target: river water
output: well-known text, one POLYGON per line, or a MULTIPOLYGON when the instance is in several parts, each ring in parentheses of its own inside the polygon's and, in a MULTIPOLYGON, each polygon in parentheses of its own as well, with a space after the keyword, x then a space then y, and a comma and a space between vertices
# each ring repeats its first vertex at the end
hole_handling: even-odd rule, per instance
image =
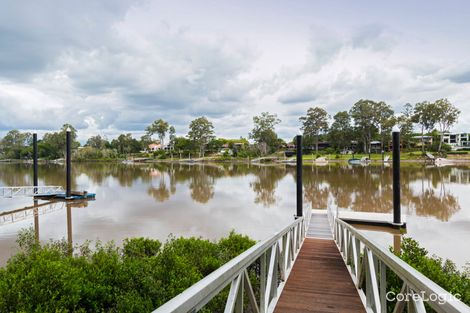
MULTIPOLYGON (((206 164, 202 165, 164 164, 129 165, 109 163, 78 163, 73 165, 73 189, 96 193, 96 201, 71 203, 68 207, 62 202, 49 204, 41 200, 37 218, 28 210, 12 215, 0 217, 0 265, 4 265, 6 261, 17 249, 15 241, 19 229, 34 227, 41 241, 65 238, 76 244, 89 240, 114 241, 119 245, 124 238, 140 236, 155 238, 165 241, 169 236, 197 236, 214 239, 227 235, 232 230, 260 240, 275 232, 292 220, 295 212, 295 168, 289 165, 267 166, 236 164, 206 164)), ((406 164, 402 165, 401 179, 403 215, 407 215, 407 236, 413 237, 432 253, 452 260, 462 267, 470 259, 470 250, 465 242, 470 242, 470 167, 426 167, 421 164, 406 164)), ((305 205, 316 209, 329 207, 340 212, 346 211, 392 213, 392 171, 390 167, 379 166, 353 167, 343 164, 331 164, 326 166, 304 166, 305 205)), ((0 164, 0 186, 32 186, 32 166, 27 164, 0 164)), ((39 165, 39 185, 65 185, 65 170, 63 165, 39 165)), ((33 205, 33 199, 25 197, 0 198, 0 213, 33 205)), ((393 240, 391 234, 368 231, 371 236, 385 246, 392 246, 393 240)))

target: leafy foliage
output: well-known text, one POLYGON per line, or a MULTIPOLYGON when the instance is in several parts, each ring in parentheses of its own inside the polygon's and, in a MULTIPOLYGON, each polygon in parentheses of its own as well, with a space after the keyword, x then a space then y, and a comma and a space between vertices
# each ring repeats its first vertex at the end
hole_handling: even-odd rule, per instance
MULTIPOLYGON (((470 306, 470 269, 460 271, 452 261, 443 259, 434 255, 430 256, 427 250, 419 245, 417 241, 411 238, 403 238, 400 257, 403 260, 414 268, 449 292, 454 295, 460 294, 460 300, 470 306)), ((393 272, 388 271, 387 278, 388 289, 392 291, 396 294, 400 292, 401 287, 403 283, 393 272)), ((391 313, 392 307, 392 302, 388 308, 391 313)))
MULTIPOLYGON (((0 269, 0 312, 148 312, 158 307, 254 244, 248 237, 231 232, 229 236, 216 242, 195 238, 170 238, 163 246, 160 241, 144 238, 125 239, 122 248, 116 247, 113 243, 103 244, 98 242, 92 250, 87 243, 75 248, 72 255, 66 241, 53 241, 41 246, 36 242, 32 229, 19 234, 18 241, 21 251, 9 260, 6 267, 0 269)), ((218 305, 221 301, 214 300, 211 305, 218 305)))
POLYGON ((189 126, 188 138, 193 141, 195 145, 199 147, 201 156, 204 156, 205 147, 214 137, 213 125, 207 118, 203 116, 196 119, 191 122, 189 126))
POLYGON ((318 148, 319 136, 321 132, 326 132, 328 129, 328 114, 323 108, 319 107, 312 108, 308 108, 307 115, 299 118, 302 124, 302 128, 304 136, 308 136, 315 137, 315 141, 316 153, 318 153, 318 148))
POLYGON ((268 112, 262 112, 261 115, 253 117, 254 128, 252 130, 249 135, 249 138, 254 140, 258 145, 261 154, 269 153, 275 151, 278 147, 278 137, 275 131, 275 126, 282 121, 278 118, 276 114, 271 114, 268 112))
POLYGON ((161 144, 164 145, 164 140, 167 132, 169 128, 169 123, 165 121, 162 119, 158 119, 146 128, 147 135, 151 137, 153 134, 157 134, 159 138, 161 144))

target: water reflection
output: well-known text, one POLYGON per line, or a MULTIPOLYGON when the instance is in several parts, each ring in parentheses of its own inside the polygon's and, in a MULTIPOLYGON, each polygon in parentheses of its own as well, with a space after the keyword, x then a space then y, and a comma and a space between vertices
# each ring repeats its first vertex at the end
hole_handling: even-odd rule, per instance
MULTIPOLYGON (((305 199, 315 208, 326 208, 330 199, 339 208, 362 212, 390 213, 393 207, 392 190, 392 169, 388 167, 374 166, 365 167, 331 166, 329 168, 318 167, 304 173, 305 199)), ((458 199, 454 194, 450 185, 450 181, 468 181, 470 177, 468 170, 456 168, 426 168, 419 166, 404 166, 402 170, 401 178, 402 204, 406 212, 411 215, 426 216, 431 216, 443 221, 447 221, 461 208, 458 199)))
MULTIPOLYGON (((165 240, 169 234, 218 238, 233 229, 258 239, 264 238, 290 221, 295 211, 295 167, 284 165, 271 166, 236 164, 152 164, 128 165, 113 163, 74 163, 73 168, 73 189, 97 192, 97 199, 84 210, 64 207, 55 211, 51 208, 49 214, 42 214, 41 202, 31 210, 27 219, 11 224, 0 224, 0 265, 14 252, 16 233, 21 228, 34 226, 40 240, 67 238, 71 243, 73 230, 73 240, 78 243, 99 238, 103 241, 114 240, 119 243, 121 239, 133 236, 145 236, 165 240)), ((409 234, 425 243, 427 247, 438 247, 431 252, 463 261, 470 259, 461 250, 448 244, 454 238, 469 240, 470 210, 462 205, 469 200, 470 169, 466 167, 427 168, 417 164, 402 164, 402 199, 403 213, 408 215, 409 234)), ((304 166, 304 176, 305 206, 315 208, 325 208, 330 205, 335 209, 367 212, 390 213, 392 209, 392 168, 383 166, 351 167, 347 165, 329 164, 325 166, 304 166)), ((0 185, 32 185, 32 166, 27 164, 0 164, 0 185)), ((40 164, 39 169, 39 184, 44 185, 65 185, 65 166, 55 164, 40 164)), ((31 205, 31 198, 15 198, 11 199, 0 199, 0 212, 31 205)))
MULTIPOLYGON (((295 184, 295 168, 288 166, 250 166, 239 164, 205 164, 201 165, 187 164, 163 164, 131 166, 111 163, 74 163, 73 171, 75 179, 72 188, 85 187, 90 184, 103 185, 110 179, 116 180, 121 187, 130 188, 135 184, 147 184, 147 195, 159 202, 165 202, 175 195, 179 184, 189 189, 191 198, 196 202, 206 204, 213 198, 217 181, 223 178, 248 176, 252 178, 249 185, 255 196, 254 203, 269 207, 276 206, 283 197, 276 192, 279 182, 289 176, 290 183, 295 184), (76 178, 86 176, 85 183, 80 183, 76 178)), ((326 208, 330 201, 340 208, 356 211, 386 213, 392 210, 392 168, 383 166, 353 167, 345 165, 330 165, 323 167, 304 167, 304 178, 305 201, 313 208, 326 208)), ((452 184, 470 184, 470 170, 466 168, 450 167, 428 168, 418 165, 402 166, 401 183, 403 207, 409 214, 436 218, 445 222, 461 209, 460 204, 451 187, 452 184)), ((18 185, 31 185, 32 166, 25 164, 14 164, 12 165, 1 165, 0 184, 9 186, 18 185)), ((63 185, 65 169, 60 165, 51 164, 40 166, 39 175, 40 185, 63 185)))
POLYGON ((66 209, 67 240, 70 250, 73 246, 72 225, 72 208, 84 208, 88 206, 88 200, 62 201, 47 201, 41 202, 36 199, 32 201, 34 205, 12 210, 0 212, 0 226, 10 224, 18 223, 31 218, 34 220, 33 226, 35 237, 38 242, 41 239, 39 221, 41 215, 45 215, 60 210, 66 209))
POLYGON ((274 166, 270 167, 264 166, 251 166, 251 173, 255 175, 255 179, 250 184, 251 187, 256 194, 255 199, 255 203, 259 203, 267 207, 274 206, 279 199, 279 196, 276 196, 276 191, 278 184, 278 182, 286 176, 288 172, 288 168, 292 172, 293 172, 291 167, 283 166, 274 166))

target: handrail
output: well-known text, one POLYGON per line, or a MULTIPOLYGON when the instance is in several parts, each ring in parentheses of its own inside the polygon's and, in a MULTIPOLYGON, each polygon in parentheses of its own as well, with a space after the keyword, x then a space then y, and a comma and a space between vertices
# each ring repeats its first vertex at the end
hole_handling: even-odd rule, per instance
POLYGON ((227 263, 155 310, 154 313, 181 312, 196 312, 203 308, 206 304, 230 284, 230 289, 225 308, 225 312, 233 312, 235 308, 242 308, 245 293, 249 301, 249 305, 253 312, 262 313, 272 312, 285 283, 304 240, 310 217, 309 210, 304 217, 300 217, 272 236, 260 242, 227 263), (248 267, 258 262, 260 266, 260 271, 258 279, 260 284, 259 293, 259 301, 257 301, 248 272, 248 267))
POLYGON ((65 207, 65 203, 62 201, 57 202, 51 202, 43 203, 31 206, 13 210, 9 211, 0 212, 0 226, 5 224, 18 222, 37 215, 41 215, 49 213, 56 211, 61 210, 65 207))
POLYGON ((403 312, 406 304, 409 312, 426 312, 425 302, 437 312, 454 313, 470 312, 470 308, 451 294, 386 249, 381 247, 376 243, 339 218, 334 218, 334 238, 349 270, 356 286, 368 312, 387 312, 387 299, 396 298, 396 304, 393 312, 403 312), (391 295, 387 296, 387 289, 386 274, 387 268, 393 272, 404 282, 400 292, 401 296, 391 295))
POLYGON ((64 190, 62 186, 15 186, 7 187, 3 186, 5 187, 0 187, 0 197, 11 198, 17 196, 27 196, 42 195, 58 193, 63 193, 64 190))

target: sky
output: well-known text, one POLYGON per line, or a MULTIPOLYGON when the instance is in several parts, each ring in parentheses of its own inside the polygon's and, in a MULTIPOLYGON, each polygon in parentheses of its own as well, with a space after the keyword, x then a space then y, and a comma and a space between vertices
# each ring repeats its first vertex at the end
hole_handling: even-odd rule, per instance
POLYGON ((175 126, 178 136, 187 134, 189 121, 203 115, 213 122, 217 136, 233 138, 246 137, 253 126, 251 117, 265 111, 276 113, 282 121, 276 128, 281 138, 290 139, 299 132, 299 118, 310 107, 321 106, 332 115, 341 110, 348 110, 359 99, 383 100, 399 113, 405 104, 447 98, 463 112, 453 131, 470 131, 470 1, 443 1, 418 0, 408 1, 245 0, 229 1, 90 0, 72 1, 37 0, 0 0, 0 136, 13 129, 42 133, 57 130, 66 122, 78 129, 79 141, 98 134, 113 138, 124 132, 140 136, 151 121, 162 118, 175 126))

